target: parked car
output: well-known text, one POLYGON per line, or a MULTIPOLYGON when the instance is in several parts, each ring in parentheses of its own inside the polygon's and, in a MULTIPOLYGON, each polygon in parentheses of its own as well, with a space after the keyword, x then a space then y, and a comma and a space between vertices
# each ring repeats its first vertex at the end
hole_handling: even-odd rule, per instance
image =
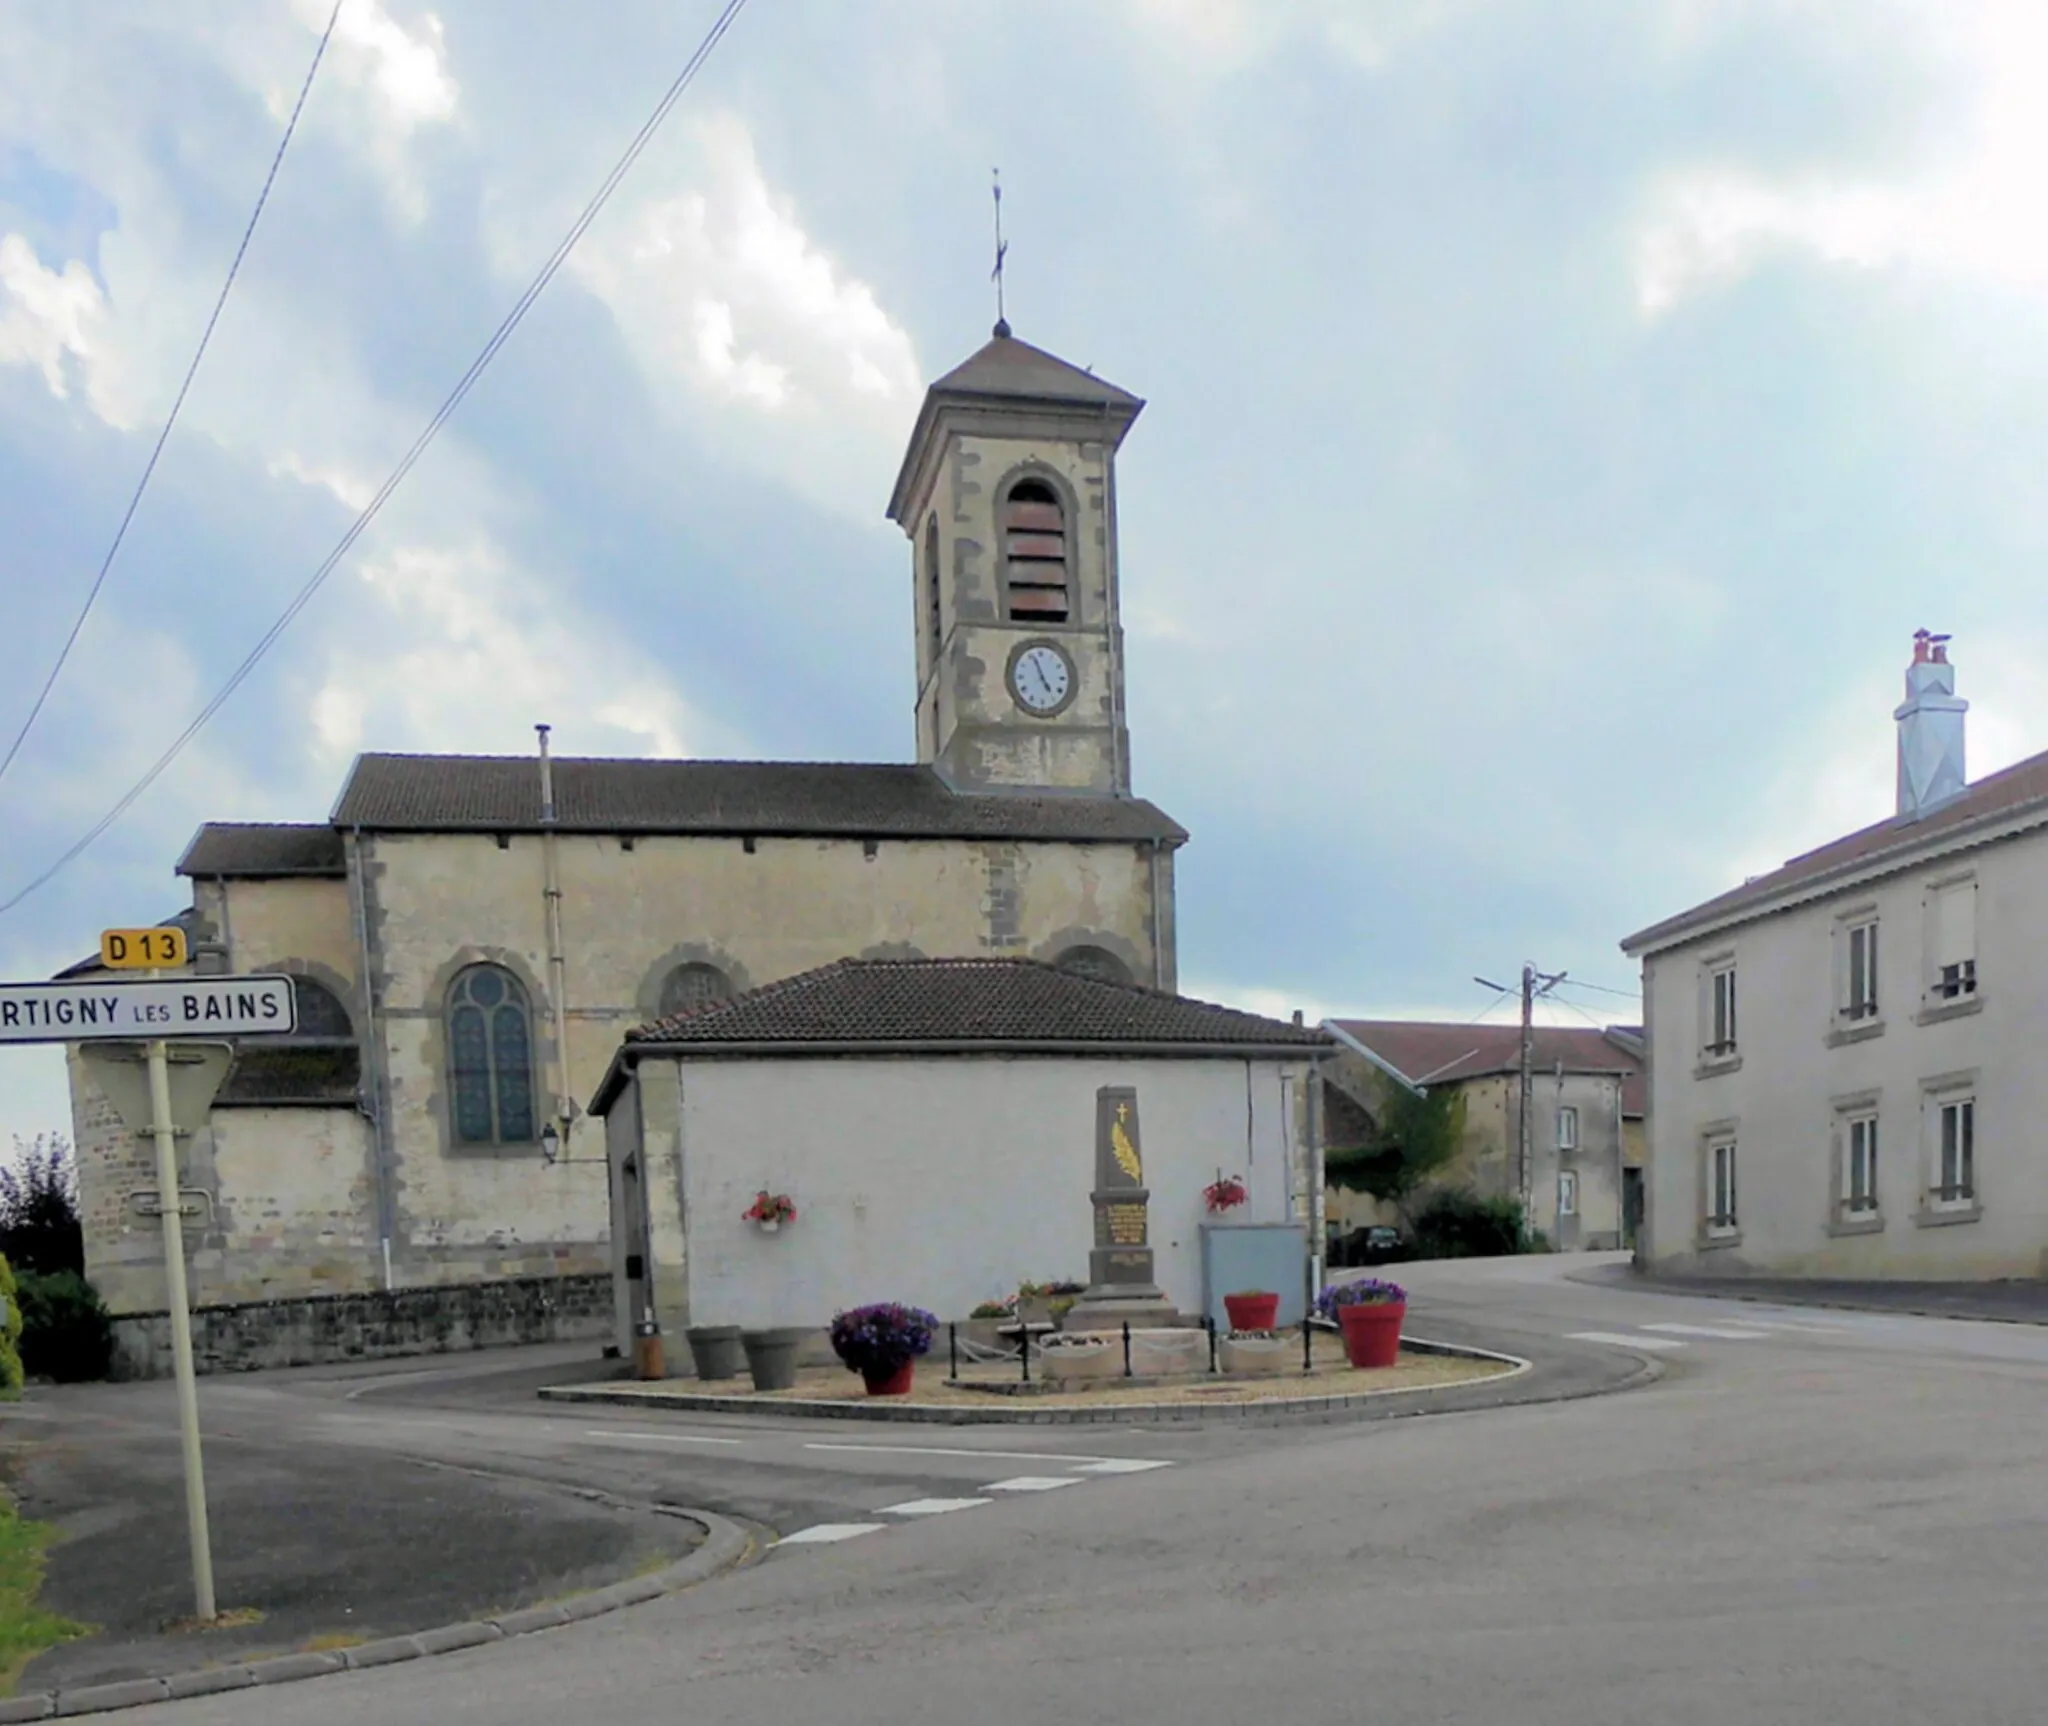
POLYGON ((1328 1261, 1334 1268, 1368 1267, 1408 1261, 1415 1256, 1414 1244, 1398 1227, 1375 1225, 1355 1230, 1331 1241, 1328 1261))

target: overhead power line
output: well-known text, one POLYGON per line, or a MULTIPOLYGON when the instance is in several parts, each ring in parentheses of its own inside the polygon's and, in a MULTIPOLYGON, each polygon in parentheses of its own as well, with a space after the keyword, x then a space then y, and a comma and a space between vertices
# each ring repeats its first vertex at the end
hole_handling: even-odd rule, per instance
POLYGON ((1570 988, 1587 990, 1631 1000, 1641 1000, 1640 991, 1615 989, 1610 987, 1573 979, 1564 985, 1570 988))
POLYGON ((86 833, 41 873, 0 904, 3 915, 46 884, 98 840, 137 801, 242 685, 271 647, 281 637, 380 512, 530 310, 749 1, 728 0, 715 21, 593 197, 385 481, 276 620, 210 700, 181 731, 160 757, 86 833))
POLYGON ((344 0, 336 0, 325 30, 320 38, 257 199, 198 344, 166 418, 88 592, 48 674, 0 762, 0 780, 4 778, 38 720, 107 579, 205 355, 269 197, 335 27, 344 0))

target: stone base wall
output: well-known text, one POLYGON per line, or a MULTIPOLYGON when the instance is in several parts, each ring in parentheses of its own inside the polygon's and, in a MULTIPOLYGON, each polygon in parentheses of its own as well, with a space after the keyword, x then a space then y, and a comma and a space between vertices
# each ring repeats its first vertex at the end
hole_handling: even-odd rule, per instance
MULTIPOLYGON (((195 1308, 191 1317, 196 1370, 202 1374, 466 1351, 522 1343, 610 1339, 614 1301, 609 1274, 531 1278, 195 1308)), ((167 1377, 174 1371, 169 1313, 155 1312, 116 1316, 113 1377, 128 1379, 167 1377)))

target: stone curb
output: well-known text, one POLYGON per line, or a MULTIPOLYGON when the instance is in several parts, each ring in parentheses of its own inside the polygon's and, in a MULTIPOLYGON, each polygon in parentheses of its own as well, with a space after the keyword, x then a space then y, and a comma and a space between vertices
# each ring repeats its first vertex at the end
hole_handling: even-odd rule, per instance
POLYGON ((1530 1360, 1500 1351, 1403 1336, 1402 1346, 1414 1352, 1508 1363, 1512 1370, 1489 1379, 1434 1386, 1398 1387, 1319 1397, 1275 1398, 1236 1404, 1132 1403, 1093 1408, 1036 1409, 995 1405, 953 1406, 805 1399, 769 1403, 757 1397, 683 1391, 636 1392, 599 1386, 543 1387, 537 1394, 543 1400, 723 1413, 784 1414, 805 1418, 964 1426, 986 1424, 1063 1426, 1130 1423, 1203 1423, 1225 1420, 1312 1418, 1381 1404, 1386 1398, 1423 1397, 1507 1383, 1532 1371, 1530 1360))
POLYGON ((755 1540, 742 1527, 712 1512, 664 1508, 666 1514, 681 1515, 705 1528, 705 1540, 692 1553, 661 1571, 615 1583, 554 1604, 505 1613, 491 1619, 452 1624, 328 1653, 297 1653, 228 1666, 0 1699, 0 1725, 124 1709, 158 1702, 372 1668, 478 1646, 587 1619, 684 1589, 744 1562, 754 1550, 755 1540))

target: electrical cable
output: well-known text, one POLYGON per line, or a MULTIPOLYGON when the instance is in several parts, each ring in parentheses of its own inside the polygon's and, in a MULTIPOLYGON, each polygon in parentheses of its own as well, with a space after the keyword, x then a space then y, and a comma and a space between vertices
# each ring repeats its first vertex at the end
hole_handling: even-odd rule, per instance
POLYGON ((93 582, 49 673, 0 762, 0 779, 4 779, 40 716, 107 579, 205 355, 274 184, 339 17, 343 0, 336 0, 325 30, 320 38, 262 187, 191 361, 93 582))
POLYGON ((398 488, 550 282, 749 0, 728 0, 705 37, 574 224, 390 474, 331 551, 223 685, 144 774, 93 827, 41 873, 0 904, 2 916, 45 885, 100 838, 138 800, 230 698, 313 597, 398 488))

